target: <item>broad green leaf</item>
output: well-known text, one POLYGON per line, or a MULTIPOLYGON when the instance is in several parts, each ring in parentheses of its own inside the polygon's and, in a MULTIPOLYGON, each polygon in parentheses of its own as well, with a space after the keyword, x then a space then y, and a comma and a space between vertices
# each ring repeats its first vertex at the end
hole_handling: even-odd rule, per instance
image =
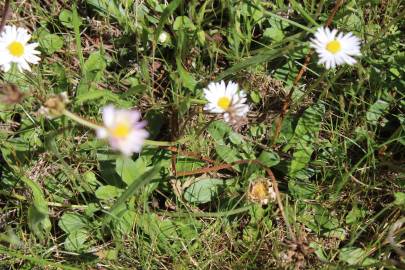
POLYGON ((98 82, 102 76, 104 71, 106 67, 106 62, 103 55, 99 51, 91 54, 84 64, 84 68, 86 76, 89 81, 98 82))
POLYGON ((49 217, 48 208, 48 204, 38 183, 28 178, 29 177, 22 176, 21 178, 27 186, 31 189, 33 197, 32 205, 29 207, 28 214, 29 227, 34 233, 38 237, 42 239, 47 234, 50 232, 52 226, 49 217))
POLYGON ((389 103, 383 100, 378 100, 373 104, 371 105, 366 114, 366 118, 369 122, 370 123, 376 125, 380 117, 386 112, 389 107, 389 103))
POLYGON ((225 145, 217 145, 215 150, 219 157, 224 161, 228 163, 231 163, 236 161, 240 159, 239 154, 239 152, 235 149, 225 145))
POLYGON ((177 70, 179 74, 181 81, 182 85, 188 89, 192 91, 194 91, 196 87, 197 83, 197 82, 189 72, 185 69, 184 68, 179 57, 179 55, 176 59, 177 70))
POLYGON ((122 6, 117 3, 119 1, 105 0, 86 0, 87 3, 92 6, 100 13, 104 16, 111 17, 115 19, 118 23, 126 28, 126 30, 133 28, 124 9, 123 10, 122 6))
POLYGON ((98 188, 95 193, 96 197, 101 200, 110 200, 115 198, 119 196, 122 192, 123 191, 119 188, 114 186, 109 185, 105 185, 98 188))
MULTIPOLYGON (((60 21, 65 27, 73 29, 73 27, 74 27, 72 22, 73 20, 73 15, 72 11, 65 9, 63 9, 60 13, 59 15, 59 19, 60 21)), ((79 16, 80 20, 79 21, 79 25, 81 25, 82 24, 81 19, 79 16)))
POLYGON ((216 196, 219 191, 225 184, 224 180, 212 178, 199 178, 191 185, 186 189, 183 196, 188 202, 197 203, 205 203, 209 202, 216 196))
POLYGON ((290 148, 294 147, 295 149, 291 163, 289 169, 289 176, 294 178, 304 174, 299 172, 307 167, 314 149, 314 144, 317 139, 320 128, 320 126, 325 109, 323 105, 316 104, 306 110, 298 121, 297 125, 294 131, 294 134, 288 145, 282 150, 287 152, 290 148))
POLYGON ((352 247, 345 247, 340 250, 339 256, 339 260, 343 261, 349 264, 350 265, 358 265, 367 266, 372 264, 378 262, 378 260, 371 258, 366 257, 368 256, 366 251, 360 248, 352 247))
POLYGON ((174 12, 180 4, 183 1, 181 0, 172 0, 169 5, 164 9, 159 21, 157 28, 155 32, 155 41, 156 43, 158 39, 160 34, 161 33, 164 26, 169 18, 174 12))
POLYGON ((102 100, 102 102, 112 102, 116 104, 118 104, 122 107, 126 108, 131 106, 131 103, 122 99, 120 96, 110 91, 106 90, 98 90, 91 88, 89 90, 84 82, 82 85, 81 83, 81 93, 79 93, 75 99, 76 103, 80 104, 85 103, 89 101, 102 100))
POLYGON ((41 31, 40 34, 39 41, 41 49, 42 49, 48 54, 52 54, 59 50, 63 47, 63 39, 57 35, 55 34, 51 34, 45 31, 41 31))
POLYGON ((224 122, 222 121, 214 121, 209 125, 208 130, 209 133, 216 143, 220 145, 225 145, 225 139, 228 134, 232 131, 231 127, 224 122))
POLYGON ((316 213, 315 214, 314 219, 318 226, 319 226, 324 229, 331 230, 335 229, 339 227, 339 221, 336 217, 331 215, 330 213, 331 212, 326 209, 321 207, 317 207, 316 209, 316 213))
POLYGON ((275 41, 280 41, 284 38, 284 34, 281 28, 271 27, 266 29, 263 34, 264 37, 269 38, 275 41))
POLYGON ((86 218, 76 213, 64 213, 62 217, 60 219, 58 223, 58 225, 62 230, 68 234, 80 229, 85 228, 88 224, 88 222, 86 218))
POLYGON ((357 207, 358 206, 354 206, 351 211, 347 214, 346 219, 346 223, 349 224, 353 224, 359 221, 366 216, 366 211, 357 207))
POLYGON ((277 153, 274 152, 262 151, 258 158, 263 164, 269 167, 272 167, 276 165, 280 162, 280 158, 277 153))
POLYGON ((116 161, 116 171, 117 173, 127 185, 129 185, 138 177, 143 174, 146 170, 146 165, 143 160, 139 158, 135 161, 134 161, 130 158, 120 156, 116 161))
POLYGON ((181 29, 192 31, 196 30, 196 28, 193 22, 186 16, 177 16, 173 24, 173 30, 177 31, 181 29))
POLYGON ((111 219, 112 218, 116 217, 122 205, 135 194, 136 190, 137 191, 143 186, 151 181, 152 179, 157 173, 161 167, 160 165, 152 168, 148 170, 137 178, 136 180, 132 182, 117 200, 113 206, 111 208, 110 212, 105 216, 103 221, 103 225, 106 225, 111 219))
POLYGON ((200 168, 204 167, 206 164, 205 162, 196 160, 192 158, 180 157, 178 157, 176 163, 176 169, 178 172, 185 171, 191 171, 200 168))
POLYGON ((300 180, 291 180, 289 181, 288 182, 288 189, 289 191, 292 195, 293 196, 298 199, 312 199, 315 197, 316 191, 316 186, 308 181, 306 180, 298 181, 300 180))
POLYGON ((89 237, 89 233, 87 230, 83 229, 78 229, 69 234, 65 240, 64 245, 66 250, 70 251, 74 251, 78 252, 82 251, 87 248, 86 242, 89 237))
POLYGON ((135 224, 136 218, 137 215, 135 211, 126 209, 124 211, 120 213, 120 218, 114 219, 112 223, 116 231, 118 231, 120 234, 125 235, 129 234, 133 228, 134 224, 135 224))
POLYGON ((405 209, 405 193, 401 192, 396 192, 394 193, 395 201, 394 199, 394 204, 399 206, 405 209))

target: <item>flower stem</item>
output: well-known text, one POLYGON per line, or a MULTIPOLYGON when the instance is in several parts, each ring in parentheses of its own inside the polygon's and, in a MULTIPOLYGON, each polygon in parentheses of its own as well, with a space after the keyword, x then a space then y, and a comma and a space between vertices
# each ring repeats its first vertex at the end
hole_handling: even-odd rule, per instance
POLYGON ((190 101, 191 103, 204 105, 208 103, 207 102, 206 100, 195 99, 194 98, 190 99, 190 101))
MULTIPOLYGON (((80 124, 94 130, 101 128, 103 128, 102 126, 89 121, 67 110, 64 110, 63 115, 80 124)), ((163 141, 145 140, 144 143, 145 145, 156 146, 173 146, 177 145, 183 141, 185 140, 181 140, 175 141, 173 142, 163 141)))
POLYGON ((99 125, 91 122, 82 118, 79 116, 67 110, 64 110, 63 114, 67 117, 74 121, 78 122, 79 124, 83 125, 92 129, 98 129, 103 127, 99 125))

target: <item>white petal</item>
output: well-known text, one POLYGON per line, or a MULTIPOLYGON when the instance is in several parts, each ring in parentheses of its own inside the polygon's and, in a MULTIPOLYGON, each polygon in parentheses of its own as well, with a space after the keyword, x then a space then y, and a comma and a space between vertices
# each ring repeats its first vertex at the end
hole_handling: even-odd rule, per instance
POLYGON ((102 112, 102 116, 104 124, 107 128, 110 128, 114 126, 115 124, 115 109, 113 105, 108 105, 104 107, 102 112))

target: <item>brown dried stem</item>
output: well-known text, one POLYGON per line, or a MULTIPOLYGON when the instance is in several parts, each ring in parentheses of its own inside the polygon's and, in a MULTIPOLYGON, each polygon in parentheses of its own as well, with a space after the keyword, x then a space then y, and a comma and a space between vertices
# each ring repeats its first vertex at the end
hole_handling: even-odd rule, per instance
MULTIPOLYGON (((275 127, 275 132, 272 141, 273 145, 274 144, 279 136, 281 129, 286 113, 287 113, 290 106, 292 100, 292 96, 294 92, 296 84, 299 82, 306 71, 309 63, 311 59, 313 52, 312 50, 306 55, 304 63, 301 68, 294 80, 292 87, 283 104, 280 115, 276 120, 275 127)), ((344 0, 338 0, 335 5, 330 14, 325 24, 326 27, 330 26, 337 12, 340 7, 344 2, 344 0)))
POLYGON ((0 32, 2 32, 5 25, 6 24, 7 16, 9 12, 10 5, 10 1, 8 0, 6 0, 3 8, 2 17, 0 24, 0 32))

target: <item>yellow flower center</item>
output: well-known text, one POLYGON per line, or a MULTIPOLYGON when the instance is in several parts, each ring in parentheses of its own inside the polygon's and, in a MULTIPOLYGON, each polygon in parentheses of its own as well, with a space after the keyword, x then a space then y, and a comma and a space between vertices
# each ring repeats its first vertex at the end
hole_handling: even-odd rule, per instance
POLYGON ((251 189, 251 197, 258 200, 263 200, 267 198, 269 194, 268 190, 268 186, 265 183, 261 182, 256 182, 258 183, 254 183, 251 189))
POLYGON ((335 54, 339 52, 340 50, 341 52, 341 45, 339 41, 337 40, 333 40, 331 41, 326 45, 326 49, 333 54, 335 54))
POLYGON ((21 57, 24 53, 24 45, 17 41, 14 41, 7 47, 11 55, 17 57, 21 57))
POLYGON ((217 103, 218 106, 224 110, 227 110, 229 107, 231 103, 231 100, 227 97, 224 96, 224 97, 219 98, 218 102, 217 103))
POLYGON ((126 123, 118 123, 111 131, 111 133, 113 137, 121 139, 124 138, 128 136, 131 130, 131 126, 126 123))

